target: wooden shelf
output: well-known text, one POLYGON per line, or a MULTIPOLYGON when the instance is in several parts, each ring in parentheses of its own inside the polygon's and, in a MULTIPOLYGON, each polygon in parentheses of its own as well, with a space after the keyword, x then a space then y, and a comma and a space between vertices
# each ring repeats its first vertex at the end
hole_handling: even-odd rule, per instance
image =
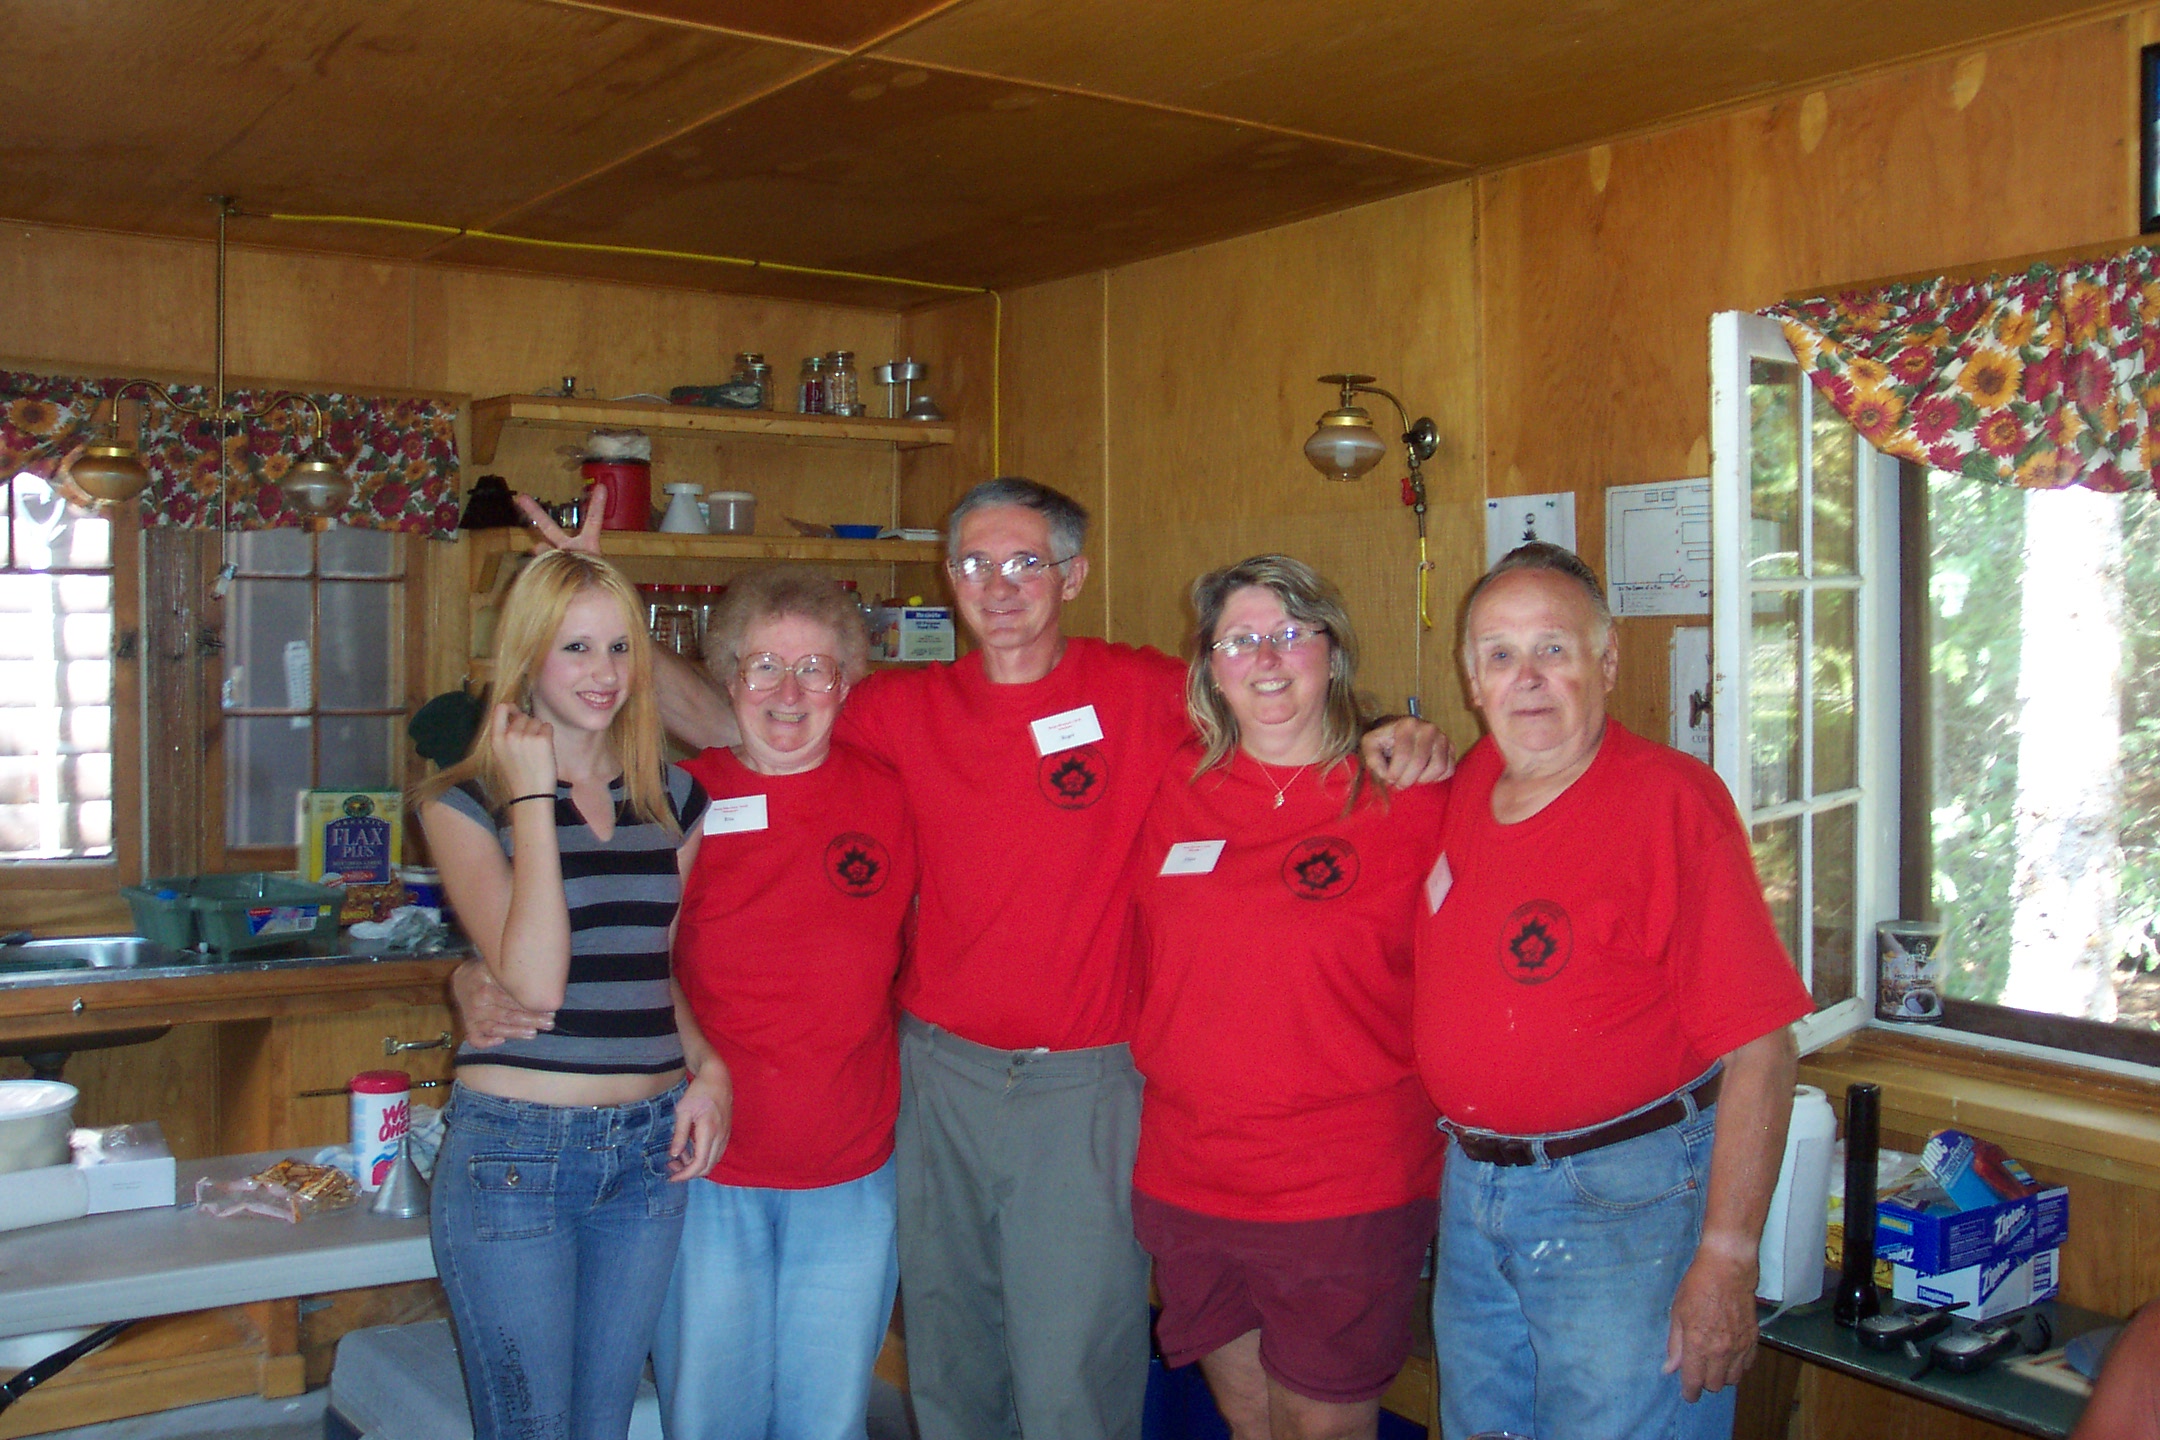
MULTIPOLYGON (((833 564, 939 564, 945 559, 942 541, 867 540, 769 536, 693 535, 637 531, 602 531, 602 554, 615 559, 637 558, 817 562, 833 564)), ((500 571, 512 556, 532 553, 535 538, 528 529, 506 527, 466 532, 465 543, 470 547, 468 575, 471 592, 483 594, 494 591, 500 571)))
POLYGON ((750 411, 630 401, 604 402, 529 395, 503 395, 473 400, 471 407, 471 459, 475 465, 492 464, 503 427, 507 424, 586 431, 597 429, 635 429, 658 435, 730 436, 800 443, 815 442, 848 446, 887 446, 902 450, 954 444, 955 430, 951 424, 868 417, 839 417, 767 411, 750 411))

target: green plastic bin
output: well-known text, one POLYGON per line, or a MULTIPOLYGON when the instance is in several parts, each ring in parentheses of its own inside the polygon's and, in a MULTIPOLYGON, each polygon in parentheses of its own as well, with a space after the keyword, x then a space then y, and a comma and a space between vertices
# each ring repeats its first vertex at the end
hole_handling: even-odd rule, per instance
POLYGON ((335 943, 343 891, 259 871, 153 879, 141 887, 123 887, 141 934, 178 949, 199 946, 209 952, 227 955, 271 947, 314 942, 335 943))

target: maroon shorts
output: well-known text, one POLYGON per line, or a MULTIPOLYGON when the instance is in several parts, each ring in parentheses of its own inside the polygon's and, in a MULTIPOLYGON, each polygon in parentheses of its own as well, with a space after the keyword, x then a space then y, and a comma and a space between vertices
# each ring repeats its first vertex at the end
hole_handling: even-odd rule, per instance
POLYGON ((1437 1199, 1425 1199, 1392 1209, 1337 1218, 1276 1222, 1216 1218, 1176 1206, 1134 1190, 1132 1208, 1137 1239, 1152 1256, 1162 1311, 1157 1323, 1157 1341, 1169 1365, 1187 1365, 1256 1328, 1260 1333, 1260 1361, 1265 1372, 1288 1390, 1315 1401, 1348 1404, 1374 1400, 1386 1391, 1411 1351, 1423 1259, 1436 1227, 1437 1199))

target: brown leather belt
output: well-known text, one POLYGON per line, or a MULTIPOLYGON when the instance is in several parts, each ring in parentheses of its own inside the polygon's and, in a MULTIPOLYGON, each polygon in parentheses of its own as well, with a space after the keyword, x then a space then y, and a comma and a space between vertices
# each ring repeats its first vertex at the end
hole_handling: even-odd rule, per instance
MULTIPOLYGON (((1554 1160, 1571 1157, 1649 1134, 1683 1121, 1689 1113, 1684 1097, 1692 1095, 1697 1112, 1716 1102, 1723 1072, 1718 1070, 1696 1085, 1647 1110, 1586 1132, 1543 1141, 1544 1158, 1554 1160)), ((1538 1163, 1537 1142, 1531 1138, 1494 1135, 1447 1126, 1465 1156, 1477 1162, 1504 1166, 1522 1166, 1538 1163)))

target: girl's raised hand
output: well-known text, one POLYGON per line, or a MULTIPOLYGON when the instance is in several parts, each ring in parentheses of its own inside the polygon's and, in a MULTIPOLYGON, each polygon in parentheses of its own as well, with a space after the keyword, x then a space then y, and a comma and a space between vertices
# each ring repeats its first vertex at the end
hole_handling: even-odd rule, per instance
POLYGON ((513 796, 541 793, 553 794, 557 786, 557 770, 551 725, 507 704, 497 704, 491 717, 492 744, 502 763, 505 782, 513 796))

